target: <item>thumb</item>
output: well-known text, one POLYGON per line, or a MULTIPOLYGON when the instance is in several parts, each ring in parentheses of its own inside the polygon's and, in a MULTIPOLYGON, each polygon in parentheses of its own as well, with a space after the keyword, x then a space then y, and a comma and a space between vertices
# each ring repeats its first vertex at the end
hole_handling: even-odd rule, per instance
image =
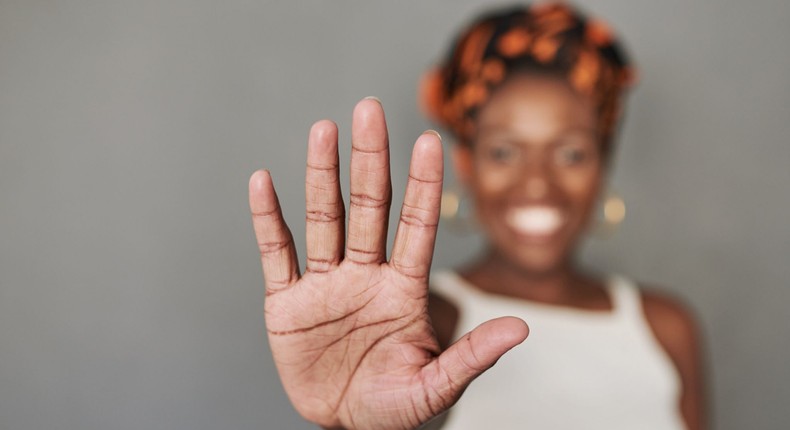
POLYGON ((422 370, 427 392, 426 400, 430 410, 445 410, 455 403, 472 380, 494 365, 499 358, 509 350, 522 342, 527 338, 529 331, 527 324, 521 319, 513 317, 504 317, 486 321, 459 339, 430 364, 422 370))

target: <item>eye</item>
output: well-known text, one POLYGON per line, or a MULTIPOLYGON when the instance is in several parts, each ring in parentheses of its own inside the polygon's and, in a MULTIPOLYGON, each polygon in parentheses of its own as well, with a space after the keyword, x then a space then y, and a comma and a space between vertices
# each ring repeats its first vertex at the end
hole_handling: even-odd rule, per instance
POLYGON ((582 146, 576 145, 566 145, 558 148, 555 155, 557 163, 562 166, 575 166, 580 165, 590 160, 594 155, 594 151, 582 146))
POLYGON ((499 141, 501 142, 489 142, 483 146, 483 154, 486 159, 492 162, 500 164, 507 164, 517 161, 519 154, 519 149, 513 145, 507 142, 499 141))

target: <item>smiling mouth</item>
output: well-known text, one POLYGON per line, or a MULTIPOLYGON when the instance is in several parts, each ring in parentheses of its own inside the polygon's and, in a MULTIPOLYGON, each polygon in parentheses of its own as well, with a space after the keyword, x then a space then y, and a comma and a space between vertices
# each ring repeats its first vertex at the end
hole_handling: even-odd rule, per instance
POLYGON ((564 223, 564 217, 561 211, 554 207, 548 206, 532 206, 528 207, 515 208, 508 211, 505 218, 506 224, 518 234, 529 238, 538 239, 546 239, 552 236, 558 232, 564 223))

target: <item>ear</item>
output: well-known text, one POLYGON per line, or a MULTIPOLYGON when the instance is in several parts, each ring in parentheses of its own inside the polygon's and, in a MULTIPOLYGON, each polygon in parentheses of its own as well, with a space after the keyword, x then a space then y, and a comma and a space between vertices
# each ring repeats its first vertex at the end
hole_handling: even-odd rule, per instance
POLYGON ((451 155, 451 159, 456 177, 461 183, 465 187, 468 189, 472 178, 474 165, 473 167, 474 159, 473 150, 470 146, 461 144, 456 144, 452 146, 451 155))

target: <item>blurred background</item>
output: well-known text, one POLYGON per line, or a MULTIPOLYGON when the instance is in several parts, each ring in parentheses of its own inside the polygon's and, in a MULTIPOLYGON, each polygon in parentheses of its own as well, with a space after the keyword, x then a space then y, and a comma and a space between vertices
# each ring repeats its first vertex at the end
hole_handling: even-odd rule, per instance
MULTIPOLYGON (((388 115, 393 153, 394 208, 400 206, 411 143, 429 125, 416 108, 416 84, 422 72, 441 57, 453 33, 485 6, 501 4, 481 1, 389 2, 338 1, 95 1, 0 0, 0 429, 311 429, 293 410, 280 385, 266 344, 261 271, 247 207, 247 178, 256 168, 270 168, 300 250, 304 249, 303 169, 308 128, 316 119, 333 118, 340 124, 343 162, 347 165, 350 111, 357 100, 372 94, 382 99, 388 115)), ((622 34, 642 74, 630 101, 610 184, 628 204, 628 217, 613 237, 586 243, 582 259, 597 270, 622 273, 680 296, 696 310, 706 335, 713 422, 720 429, 774 429, 788 425, 790 338, 790 228, 790 54, 790 2, 783 0, 732 0, 668 1, 589 0, 578 3, 592 15, 604 17, 622 34)), ((434 268, 453 266, 475 254, 481 240, 476 234, 460 235, 441 229, 434 268)))

